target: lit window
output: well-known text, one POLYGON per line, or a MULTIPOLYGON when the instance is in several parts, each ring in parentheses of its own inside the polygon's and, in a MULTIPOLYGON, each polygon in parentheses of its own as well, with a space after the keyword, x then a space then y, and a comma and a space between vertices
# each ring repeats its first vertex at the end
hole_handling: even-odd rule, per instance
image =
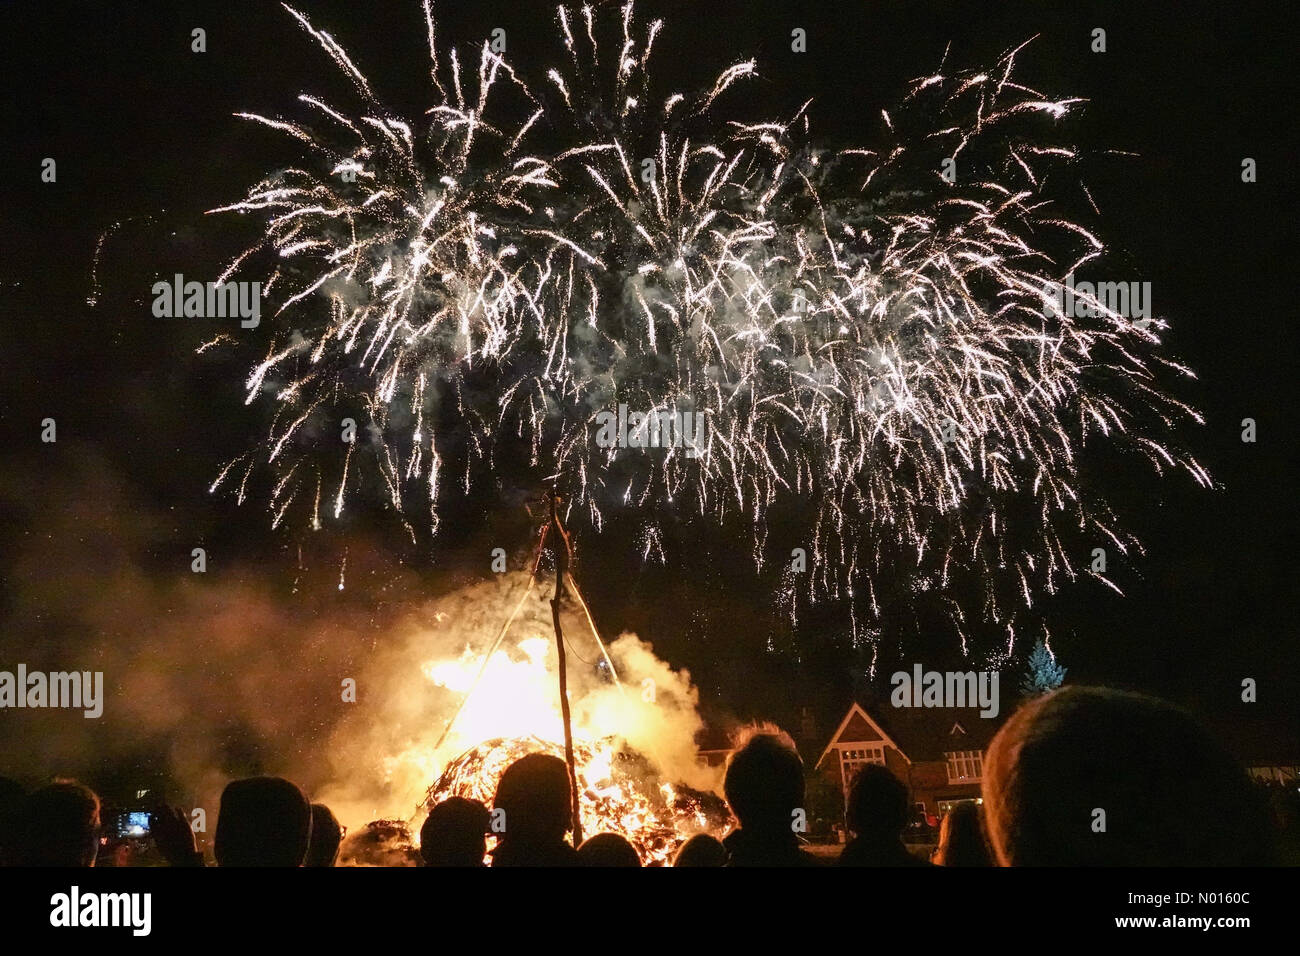
POLYGON ((851 749, 844 749, 840 751, 841 759, 842 781, 845 792, 847 793, 859 769, 866 764, 872 764, 885 765, 884 746, 861 746, 851 749))
POLYGON ((949 782, 972 782, 982 780, 982 767, 983 751, 956 751, 946 753, 948 778, 949 782))

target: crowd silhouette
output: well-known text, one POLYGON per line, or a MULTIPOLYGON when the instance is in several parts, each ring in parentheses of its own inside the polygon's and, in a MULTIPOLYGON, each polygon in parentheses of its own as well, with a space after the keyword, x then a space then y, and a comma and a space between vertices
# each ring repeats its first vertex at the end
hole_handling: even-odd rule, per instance
MULTIPOLYGON (((674 867, 798 867, 827 865, 881 867, 1295 865, 1299 816, 1295 784, 1266 795, 1187 713, 1152 697, 1101 688, 1068 687, 1029 701, 1011 716, 993 739, 985 760, 981 802, 959 802, 943 818, 938 847, 928 862, 904 844, 910 801, 907 786, 885 767, 869 763, 854 777, 844 813, 851 837, 834 861, 810 852, 794 823, 804 811, 805 769, 792 740, 780 731, 752 728, 727 758, 723 789, 734 823, 727 834, 697 833, 682 843, 671 863, 674 867)), ((534 752, 509 765, 499 781, 492 806, 455 796, 433 806, 420 831, 419 851, 392 847, 380 822, 348 836, 328 807, 310 801, 300 788, 284 778, 265 776, 230 781, 221 796, 212 850, 218 867, 328 867, 353 863, 442 867, 637 867, 643 864, 636 847, 620 833, 597 833, 575 848, 571 842, 573 804, 566 764, 557 757, 534 752)), ((101 803, 95 792, 77 782, 61 780, 28 792, 12 780, 0 777, 0 866, 83 867, 95 865, 101 842, 101 803)), ((151 814, 150 834, 162 858, 171 866, 205 866, 185 813, 162 806, 151 814)))

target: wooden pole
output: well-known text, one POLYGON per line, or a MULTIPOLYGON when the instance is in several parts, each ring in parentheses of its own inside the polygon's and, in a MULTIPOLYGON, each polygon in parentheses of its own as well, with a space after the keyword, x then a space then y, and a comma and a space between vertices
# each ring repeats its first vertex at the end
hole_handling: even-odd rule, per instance
POLYGON ((551 604, 554 629, 557 647, 560 697, 564 732, 565 756, 571 788, 573 842, 576 849, 582 842, 582 830, 579 793, 572 738, 570 706, 567 691, 567 671, 565 647, 560 619, 560 602, 564 589, 564 577, 568 570, 569 544, 567 536, 560 522, 558 513, 559 495, 552 489, 550 507, 550 524, 553 532, 552 543, 555 558, 556 574, 555 591, 551 604))

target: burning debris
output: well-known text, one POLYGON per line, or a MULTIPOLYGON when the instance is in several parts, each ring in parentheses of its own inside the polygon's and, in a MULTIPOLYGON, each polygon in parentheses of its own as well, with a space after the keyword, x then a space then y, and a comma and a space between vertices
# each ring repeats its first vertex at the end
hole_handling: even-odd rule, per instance
POLYGON ((419 853, 413 844, 410 831, 403 821, 391 820, 378 820, 370 823, 355 833, 348 835, 340 846, 337 865, 355 867, 415 867, 420 865, 419 853))
MULTIPOLYGON (((574 744, 583 832, 589 835, 605 832, 620 833, 635 845, 645 865, 662 865, 670 861, 677 848, 694 833, 720 830, 729 819, 724 802, 716 795, 665 781, 644 757, 612 737, 588 743, 574 744)), ((563 745, 531 736, 485 740, 451 762, 425 796, 426 811, 449 797, 458 796, 478 801, 491 808, 498 781, 509 765, 528 753, 540 752, 563 758, 563 745)))
MULTIPOLYGON (((415 828, 430 806, 456 794, 491 805, 500 775, 512 761, 532 751, 562 755, 563 727, 557 689, 558 662, 546 588, 537 586, 525 570, 495 576, 435 598, 370 657, 356 680, 367 690, 366 706, 350 713, 337 727, 329 748, 335 773, 320 795, 345 823, 354 827, 378 818, 404 819, 415 828)), ((584 834, 618 831, 638 845, 646 862, 665 858, 681 841, 703 828, 716 829, 726 818, 721 806, 719 770, 700 764, 694 741, 703 724, 697 710, 698 694, 687 672, 674 670, 633 633, 607 643, 608 666, 576 599, 563 605, 565 642, 572 650, 568 670, 576 769, 584 834)))

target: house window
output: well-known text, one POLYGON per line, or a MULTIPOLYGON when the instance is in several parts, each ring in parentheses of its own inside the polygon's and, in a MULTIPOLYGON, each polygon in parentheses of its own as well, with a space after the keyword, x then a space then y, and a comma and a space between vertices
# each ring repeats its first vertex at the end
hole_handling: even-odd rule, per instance
POLYGON ((851 749, 842 749, 840 753, 843 787, 847 795, 855 775, 861 767, 867 764, 874 764, 885 765, 884 746, 859 746, 851 749))
POLYGON ((1253 778, 1264 783, 1284 785, 1296 779, 1297 771, 1295 767, 1251 767, 1247 770, 1253 778))
POLYGON ((957 751, 946 753, 948 778, 949 783, 962 782, 977 782, 982 780, 982 769, 983 751, 957 751))

